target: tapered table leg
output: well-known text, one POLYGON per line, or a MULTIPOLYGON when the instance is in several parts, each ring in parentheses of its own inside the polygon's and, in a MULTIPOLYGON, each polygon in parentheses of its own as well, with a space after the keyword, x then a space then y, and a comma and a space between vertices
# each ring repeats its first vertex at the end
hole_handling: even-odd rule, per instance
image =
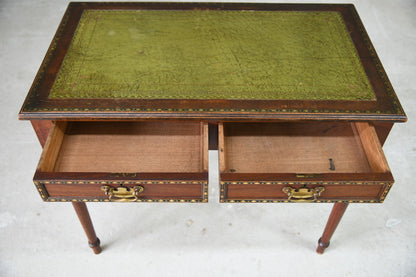
POLYGON ((317 253, 322 254, 323 254, 324 250, 329 246, 331 238, 341 219, 348 205, 348 203, 335 203, 332 210, 322 236, 321 237, 318 242, 317 253))
POLYGON ((91 247, 95 254, 99 254, 101 252, 100 241, 97 237, 86 205, 84 202, 72 202, 74 208, 86 234, 88 239, 89 245, 91 247))

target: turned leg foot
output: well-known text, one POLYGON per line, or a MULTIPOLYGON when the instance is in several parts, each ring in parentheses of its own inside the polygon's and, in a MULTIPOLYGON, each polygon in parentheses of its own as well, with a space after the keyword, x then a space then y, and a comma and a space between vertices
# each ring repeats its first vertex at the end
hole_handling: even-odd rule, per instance
POLYGON ((100 246, 100 240, 97 238, 86 204, 83 202, 72 202, 74 208, 83 228, 87 236, 89 245, 92 249, 95 254, 99 254, 102 250, 100 246))
POLYGON ((100 246, 100 241, 98 237, 96 241, 96 242, 93 243, 89 242, 89 247, 92 248, 93 252, 96 254, 102 253, 101 252, 102 250, 100 246))
POLYGON ((318 242, 317 253, 322 254, 329 245, 330 244, 330 240, 342 217, 348 205, 348 203, 335 203, 330 215, 326 226, 322 236, 319 240, 318 242))
POLYGON ((322 236, 318 241, 318 246, 316 252, 319 254, 323 254, 323 253, 328 246, 330 245, 330 244, 329 240, 327 243, 323 243, 322 240, 322 236))

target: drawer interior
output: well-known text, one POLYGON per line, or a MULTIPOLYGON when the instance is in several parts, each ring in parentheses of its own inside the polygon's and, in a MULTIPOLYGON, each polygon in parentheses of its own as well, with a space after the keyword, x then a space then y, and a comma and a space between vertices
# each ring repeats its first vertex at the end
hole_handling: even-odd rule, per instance
POLYGON ((204 172, 208 170, 208 128, 206 123, 194 122, 154 121, 108 122, 93 121, 89 122, 56 122, 51 132, 39 165, 40 172, 119 172, 128 173, 147 172, 151 173, 156 172, 204 172))
POLYGON ((224 123, 219 125, 219 145, 220 173, 297 173, 375 173, 388 172, 389 169, 373 126, 367 123, 331 122, 284 122, 280 123, 224 123))

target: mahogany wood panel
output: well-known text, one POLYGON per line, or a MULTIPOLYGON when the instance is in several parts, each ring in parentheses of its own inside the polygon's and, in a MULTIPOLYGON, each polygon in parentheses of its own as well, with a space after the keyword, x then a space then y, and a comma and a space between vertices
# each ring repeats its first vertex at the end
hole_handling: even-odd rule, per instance
POLYGON ((298 122, 296 123, 225 123, 219 125, 220 172, 243 173, 345 173, 388 172, 389 168, 373 126, 366 123, 314 122, 298 122))
POLYGON ((394 181, 375 131, 373 125, 363 122, 352 123, 330 122, 283 122, 279 123, 219 123, 219 145, 220 179, 223 187, 221 201, 238 200, 284 200, 289 197, 281 190, 287 186, 295 188, 324 186, 325 190, 318 199, 324 201, 368 201, 373 202, 383 201, 391 185, 394 181), (331 168, 329 158, 333 160, 335 168, 331 168))
MULTIPOLYGON (((362 200, 369 201, 373 200, 375 201, 379 200, 379 197, 385 189, 385 185, 374 184, 358 185, 340 185, 326 184, 324 185, 317 184, 313 185, 308 185, 305 187, 312 189, 319 186, 323 186, 325 189, 318 198, 318 200, 326 201, 329 200, 362 200)), ((283 188, 288 186, 296 189, 304 187, 301 185, 291 185, 287 184, 277 185, 265 185, 257 184, 253 185, 239 184, 226 185, 226 193, 225 200, 261 200, 265 199, 278 200, 287 200, 288 198, 287 194, 282 191, 283 188)))
POLYGON ((97 237, 90 217, 86 204, 82 202, 72 202, 74 208, 79 219, 86 234, 88 239, 89 245, 91 247, 95 254, 99 254, 102 250, 100 246, 100 241, 97 237))
POLYGON ((145 172, 167 172, 171 173, 178 172, 202 172, 208 170, 208 128, 207 123, 191 122, 163 122, 157 121, 135 122, 90 122, 72 122, 66 129, 66 122, 58 122, 51 132, 50 137, 42 154, 38 170, 45 172, 118 172, 128 173, 145 172))
POLYGON ((73 122, 66 135, 54 171, 65 172, 184 172, 201 172, 207 168, 206 156, 207 148, 207 130, 203 129, 200 122, 159 122, 148 121, 144 122, 73 122))
POLYGON ((42 153, 38 167, 38 170, 43 171, 53 171, 55 167, 56 161, 59 155, 61 146, 64 138, 67 125, 67 121, 61 121, 52 125, 49 135, 44 147, 45 150, 42 153))
MULTIPOLYGON (((208 172, 209 166, 209 128, 208 123, 204 122, 200 122, 200 136, 199 134, 200 140, 200 147, 199 145, 200 153, 200 159, 202 160, 200 163, 200 172, 208 172)), ((189 157, 190 160, 193 157, 189 157)))
POLYGON ((219 123, 218 128, 218 152, 219 166, 219 170, 220 174, 224 172, 225 172, 226 168, 225 151, 224 152, 225 144, 225 140, 224 125, 223 123, 219 123))
POLYGON ((236 123, 224 124, 224 138, 225 172, 248 173, 282 173, 286 172, 305 173, 350 172, 354 173, 363 172, 370 172, 365 155, 358 146, 350 123, 331 122, 299 122, 297 123, 236 123), (335 167, 331 169, 330 162, 334 163, 335 167))
POLYGON ((51 127, 52 127, 52 121, 48 120, 31 120, 32 127, 33 127, 40 143, 43 148, 45 144, 51 127))
POLYGON ((374 122, 373 123, 373 124, 377 133, 379 140, 382 146, 383 146, 393 126, 393 123, 374 122))
POLYGON ((190 173, 186 172, 176 173, 122 173, 100 172, 43 172, 38 170, 35 172, 34 179, 35 181, 42 182, 53 180, 64 181, 71 181, 71 180, 83 182, 93 182, 97 181, 114 182, 138 182, 144 180, 176 180, 180 181, 187 180, 207 180, 208 176, 208 172, 190 173))
POLYGON ((41 157, 34 181, 44 188, 44 200, 55 198, 62 200, 104 199, 108 198, 101 189, 102 184, 117 187, 121 184, 130 187, 141 184, 145 189, 141 195, 139 199, 170 199, 179 200, 183 199, 207 201, 205 187, 208 180, 208 124, 194 121, 189 122, 161 121, 102 122, 92 121, 90 122, 56 122, 52 128, 41 157))
POLYGON ((330 240, 342 217, 345 211, 348 206, 348 203, 335 203, 332 210, 323 234, 321 238, 320 238, 318 242, 317 253, 322 254, 323 254, 324 250, 329 246, 330 240))
POLYGON ((210 123, 208 124, 209 130, 209 150, 218 150, 218 123, 210 123))
POLYGON ((357 122, 352 125, 357 130, 364 150, 369 164, 372 172, 389 172, 390 170, 383 152, 382 147, 378 139, 377 135, 373 126, 365 122, 357 122))
MULTIPOLYGON (((144 191, 140 194, 139 199, 203 199, 203 184, 150 184, 136 183, 138 184, 133 184, 123 185, 126 187, 131 187, 139 185, 144 186, 144 191)), ((108 195, 105 195, 104 191, 101 190, 101 186, 106 185, 105 181, 99 184, 52 184, 54 183, 45 184, 45 187, 50 197, 65 198, 69 200, 76 199, 92 198, 99 199, 108 199, 108 195)), ((120 185, 109 183, 107 185, 116 188, 120 185)))

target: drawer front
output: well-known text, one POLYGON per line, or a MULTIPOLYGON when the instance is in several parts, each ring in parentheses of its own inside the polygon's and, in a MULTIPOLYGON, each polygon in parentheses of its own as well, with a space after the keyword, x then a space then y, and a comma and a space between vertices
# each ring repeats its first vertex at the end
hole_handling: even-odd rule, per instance
POLYGON ((328 202, 371 203, 383 202, 393 183, 391 182, 318 182, 299 183, 293 182, 277 182, 234 181, 230 182, 221 182, 220 202, 254 202, 266 203, 269 202, 305 202, 328 203, 328 202), (306 195, 302 194, 302 188, 306 195))
POLYGON ((164 121, 110 122, 90 121, 92 122, 57 122, 53 124, 34 177, 34 181, 43 199, 47 201, 103 201, 126 202, 207 202, 208 164, 208 124, 203 122, 168 122, 164 121))
POLYGON ((375 131, 373 126, 368 123, 326 122, 282 122, 280 123, 227 123, 219 124, 219 151, 221 195, 219 199, 223 202, 383 202, 394 181, 375 131))
POLYGON ((35 184, 43 200, 48 201, 86 201, 119 202, 208 202, 208 189, 207 181, 202 180, 194 181, 187 180, 183 181, 179 180, 175 181, 158 180, 139 181, 134 181, 46 181, 36 181, 35 184), (133 192, 136 188, 137 193, 133 192), (120 192, 127 192, 123 194, 120 192))

